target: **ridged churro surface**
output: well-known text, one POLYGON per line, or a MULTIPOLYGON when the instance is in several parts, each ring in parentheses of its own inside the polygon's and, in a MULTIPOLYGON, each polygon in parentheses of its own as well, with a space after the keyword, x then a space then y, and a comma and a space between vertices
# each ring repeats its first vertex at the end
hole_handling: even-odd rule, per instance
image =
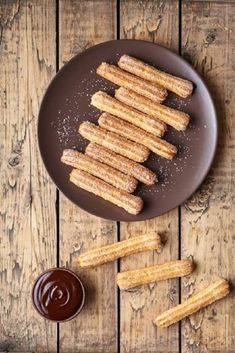
POLYGON ((147 185, 152 185, 157 182, 157 178, 156 174, 144 166, 133 161, 99 145, 94 143, 89 143, 86 148, 85 153, 91 157, 116 169, 121 171, 126 174, 130 175, 147 185))
POLYGON ((188 275, 193 272, 194 266, 193 262, 189 260, 185 259, 186 260, 178 260, 172 261, 165 263, 143 268, 122 272, 117 274, 117 283, 120 289, 127 289, 153 282, 156 282, 169 279, 171 278, 180 277, 188 275))
POLYGON ((91 250, 85 253, 80 255, 77 260, 79 267, 94 267, 103 264, 107 262, 113 261, 121 257, 127 256, 142 251, 160 249, 161 245, 161 238, 157 233, 153 232, 145 235, 135 237, 108 245, 102 247, 97 249, 91 250))
POLYGON ((185 98, 192 94, 193 88, 193 84, 189 81, 167 73, 159 70, 152 66, 147 64, 140 60, 127 55, 122 55, 118 62, 118 66, 123 69, 135 75, 152 82, 156 83, 170 91, 171 91, 184 98, 185 98))
POLYGON ((142 210, 143 206, 143 202, 141 198, 128 193, 122 190, 118 189, 111 185, 86 172, 74 168, 70 174, 70 181, 74 183, 77 186, 98 196, 124 209, 129 213, 136 215, 142 210))
POLYGON ((216 281, 200 291, 182 303, 164 312, 157 317, 154 322, 158 326, 163 327, 167 327, 175 323, 205 307, 222 298, 229 294, 230 289, 229 288, 229 282, 221 278, 216 281))
POLYGON ((142 145, 138 144, 116 134, 108 131, 87 121, 82 123, 79 127, 79 131, 82 136, 90 141, 101 145, 115 152, 124 156, 137 162, 144 162, 148 157, 150 152, 148 148, 142 145))
POLYGON ((61 158, 62 162, 75 168, 80 169, 93 175, 105 181, 114 186, 130 193, 134 192, 136 188, 138 183, 136 179, 131 176, 125 174, 111 167, 77 151, 70 149, 65 149, 61 158))
POLYGON ((125 87, 134 91, 156 102, 161 103, 164 101, 167 95, 167 90, 159 85, 143 79, 129 73, 123 70, 116 66, 103 62, 97 69, 97 74, 110 81, 117 85, 125 87))
POLYGON ((171 160, 177 152, 177 148, 171 144, 164 140, 147 132, 142 129, 135 126, 121 119, 111 115, 107 113, 102 113, 98 121, 99 125, 103 128, 136 142, 142 144, 158 155, 171 160))
POLYGON ((92 96, 91 103, 94 106, 99 109, 109 113, 129 122, 141 128, 158 136, 163 136, 166 130, 166 124, 159 120, 137 110, 129 106, 110 96, 106 92, 98 91, 92 96))
POLYGON ((166 106, 152 101, 151 100, 123 87, 121 87, 115 91, 115 97, 120 101, 153 117, 157 118, 162 121, 178 130, 185 130, 188 125, 190 120, 190 116, 186 113, 166 106))

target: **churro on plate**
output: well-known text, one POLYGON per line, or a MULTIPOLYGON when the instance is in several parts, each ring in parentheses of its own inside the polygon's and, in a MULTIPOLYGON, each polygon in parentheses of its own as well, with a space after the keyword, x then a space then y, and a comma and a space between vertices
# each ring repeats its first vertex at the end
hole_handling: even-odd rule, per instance
POLYGON ((230 290, 228 281, 221 278, 216 281, 192 296, 181 304, 178 305, 164 312, 157 317, 154 322, 157 326, 163 327, 167 327, 175 323, 205 307, 222 298, 229 294, 230 290))
POLYGON ((128 213, 136 215, 142 210, 143 206, 143 202, 141 198, 128 193, 115 187, 100 179, 88 173, 78 169, 73 169, 70 175, 70 181, 79 187, 100 197, 120 207, 125 209, 128 213))
POLYGON ((192 261, 185 259, 187 260, 179 260, 167 262, 168 263, 159 264, 143 268, 127 271, 122 272, 117 274, 117 283, 120 289, 127 289, 153 282, 156 282, 169 279, 171 278, 180 277, 188 275, 194 271, 194 265, 192 261))
POLYGON ((114 133, 108 131, 87 121, 82 123, 79 127, 79 131, 82 136, 90 141, 101 145, 115 152, 124 156, 137 162, 144 162, 148 157, 150 152, 148 148, 140 144, 131 141, 114 133))
POLYGON ((123 87, 119 87, 115 92, 115 97, 120 101, 128 105, 162 121, 178 130, 185 130, 189 124, 190 118, 189 114, 169 107, 165 105, 160 104, 140 95, 133 91, 127 89, 123 87))
POLYGON ((61 158, 62 162, 75 168, 80 169, 93 175, 105 181, 110 184, 127 192, 132 193, 136 189, 138 182, 134 177, 125 174, 107 165, 77 151, 70 149, 65 149, 61 158))
POLYGON ((156 83, 170 91, 171 91, 184 98, 185 98, 192 94, 193 89, 193 85, 191 81, 184 79, 178 77, 159 70, 152 66, 147 64, 140 60, 135 58, 128 55, 122 55, 118 62, 118 66, 124 70, 151 82, 156 83))
POLYGON ((127 55, 123 55, 118 62, 119 67, 104 62, 100 64, 96 70, 97 74, 115 84, 120 86, 115 93, 115 98, 105 92, 99 91, 91 95, 91 105, 103 111, 98 120, 98 126, 88 121, 82 122, 79 128, 80 134, 90 142, 87 147, 84 154, 73 150, 64 150, 60 161, 75 168, 70 175, 70 180, 79 187, 84 189, 111 202, 132 214, 138 214, 144 205, 141 198, 130 194, 134 192, 139 181, 149 186, 154 184, 158 181, 155 173, 139 163, 146 162, 151 152, 172 161, 177 152, 177 148, 161 138, 167 130, 167 124, 178 130, 185 130, 188 125, 190 118, 188 114, 166 106, 162 104, 167 96, 167 89, 184 96, 189 95, 189 85, 192 92, 192 83, 160 71, 138 60, 127 55))
POLYGON ((126 256, 139 252, 150 250, 159 250, 161 247, 161 238, 156 232, 152 232, 145 235, 135 237, 98 248, 98 249, 91 250, 81 255, 77 258, 77 262, 79 266, 83 268, 86 267, 94 267, 117 259, 126 256))
POLYGON ((152 185, 157 181, 157 177, 155 173, 144 166, 133 161, 116 153, 97 144, 93 143, 89 143, 86 148, 85 153, 91 157, 116 169, 122 172, 131 176, 147 185, 152 185))
POLYGON ((155 135, 159 136, 163 136, 166 130, 166 124, 156 118, 154 118, 131 107, 110 96, 104 92, 100 91, 95 93, 92 97, 91 102, 92 105, 99 109, 109 113, 129 122, 155 135))
POLYGON ((159 85, 146 80, 142 79, 123 70, 116 66, 104 62, 99 65, 96 71, 100 76, 112 82, 117 85, 125 87, 134 91, 156 102, 161 103, 164 101, 167 95, 167 90, 159 85))
POLYGON ((177 152, 177 148, 171 144, 164 140, 147 132, 140 128, 121 119, 107 113, 102 113, 98 120, 98 122, 101 127, 131 140, 142 144, 158 155, 170 160, 172 160, 174 156, 177 152))

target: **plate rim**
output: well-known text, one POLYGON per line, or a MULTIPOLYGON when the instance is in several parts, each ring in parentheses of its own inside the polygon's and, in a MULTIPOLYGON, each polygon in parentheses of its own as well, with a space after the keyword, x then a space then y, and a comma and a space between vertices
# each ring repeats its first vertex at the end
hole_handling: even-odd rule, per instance
POLYGON ((155 218, 159 217, 171 211, 176 208, 181 207, 187 200, 191 198, 194 193, 198 190, 204 181, 210 170, 213 164, 215 157, 218 144, 218 118, 214 101, 207 84, 206 84, 205 80, 196 70, 196 69, 179 54, 175 53, 174 51, 167 47, 161 44, 156 43, 145 40, 131 39, 115 39, 96 44, 76 54, 59 69, 54 75, 51 79, 45 90, 41 100, 37 116, 38 116, 37 123, 37 142, 41 158, 43 162, 45 168, 51 180, 58 190, 69 200, 75 205, 84 211, 92 215, 102 219, 109 220, 117 222, 140 222, 149 220, 155 218), (160 47, 170 52, 174 57, 178 58, 183 61, 187 68, 191 70, 196 74, 203 84, 205 88, 211 103, 214 120, 215 124, 214 143, 212 147, 212 151, 210 163, 208 163, 207 167, 199 181, 196 184, 189 196, 185 198, 180 202, 173 204, 167 211, 163 211, 157 215, 148 217, 142 220, 136 219, 124 220, 111 217, 103 217, 96 214, 92 211, 89 211, 83 207, 79 205, 68 196, 65 193, 57 184, 53 179, 50 172, 47 164, 43 155, 42 148, 42 143, 39 136, 40 124, 42 119, 40 119, 43 104, 48 93, 50 89, 53 85, 56 80, 71 63, 81 56, 94 49, 101 46, 110 44, 118 41, 127 42, 137 42, 146 43, 153 46, 160 47))

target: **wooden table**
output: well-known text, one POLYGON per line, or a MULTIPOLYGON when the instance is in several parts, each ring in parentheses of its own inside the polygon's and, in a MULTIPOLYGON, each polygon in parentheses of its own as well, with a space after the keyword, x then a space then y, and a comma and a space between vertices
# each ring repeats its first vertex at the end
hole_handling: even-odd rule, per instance
POLYGON ((1 148, 0 257, 0 351, 26 352, 137 353, 200 353, 213 352, 230 353, 235 352, 235 299, 233 293, 226 299, 167 329, 157 329, 151 321, 157 314, 181 301, 219 275, 228 278, 235 284, 235 201, 235 127, 234 108, 235 74, 234 67, 235 45, 235 1, 185 1, 169 0, 165 1, 105 0, 20 0, 0 0, 0 82, 1 112, 0 144, 1 148), (162 44, 179 53, 201 73, 209 87, 215 101, 219 120, 219 142, 216 159, 209 175, 198 192, 182 206, 161 217, 145 222, 119 224, 94 217, 76 207, 58 192, 48 176, 42 163, 37 146, 37 119, 39 105, 46 87, 58 69, 74 55, 97 43, 118 38, 144 39, 162 44), (126 258, 116 263, 111 263, 93 270, 80 272, 88 291, 86 307, 78 318, 70 322, 58 325, 45 321, 39 317, 32 307, 30 295, 33 281, 40 272, 50 267, 59 265, 75 269, 75 259, 80 252, 147 232, 154 229, 164 234, 168 239, 164 250, 160 255, 149 252, 126 258), (192 255, 199 267, 190 278, 177 279, 163 282, 120 293, 115 284, 115 274, 120 270, 144 266, 192 255))

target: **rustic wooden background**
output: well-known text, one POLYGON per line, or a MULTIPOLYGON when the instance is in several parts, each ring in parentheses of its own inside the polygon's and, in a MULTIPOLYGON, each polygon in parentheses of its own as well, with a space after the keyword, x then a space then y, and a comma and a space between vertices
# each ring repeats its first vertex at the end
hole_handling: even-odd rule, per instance
POLYGON ((160 312, 184 299, 197 288, 201 287, 219 274, 235 282, 235 206, 234 202, 235 190, 235 101, 233 96, 235 89, 235 1, 121 0, 0 0, 0 102, 1 106, 0 123, 0 155, 1 159, 0 200, 0 351, 83 353, 200 353, 213 352, 230 353, 235 352, 235 299, 233 295, 168 329, 158 329, 152 325, 152 319, 160 312), (74 55, 97 43, 118 38, 144 39, 162 44, 179 53, 201 73, 212 92, 218 112, 220 134, 217 155, 212 170, 200 189, 186 204, 161 217, 146 222, 127 224, 102 220, 88 214, 76 207, 57 191, 48 176, 42 163, 37 146, 37 118, 39 105, 46 87, 58 69, 74 55), (143 233, 150 229, 155 229, 166 234, 168 240, 164 252, 157 256, 149 252, 139 256, 133 256, 81 274, 88 287, 87 305, 79 317, 71 322, 59 325, 45 321, 39 317, 32 307, 30 296, 33 281, 38 274, 49 267, 59 265, 74 268, 74 261, 81 247, 85 250, 143 233), (139 267, 191 255, 199 263, 196 272, 188 279, 168 281, 120 293, 115 285, 114 276, 119 269, 139 267))

